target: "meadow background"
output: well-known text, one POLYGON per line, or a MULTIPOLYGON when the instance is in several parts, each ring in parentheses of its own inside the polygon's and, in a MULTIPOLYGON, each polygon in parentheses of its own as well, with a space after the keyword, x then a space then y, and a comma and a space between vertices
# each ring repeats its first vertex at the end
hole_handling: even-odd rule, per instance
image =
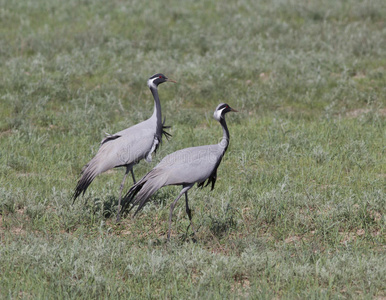
POLYGON ((353 298, 386 299, 385 213, 386 157, 385 153, 386 37, 386 4, 384 0, 234 1, 166 1, 30 0, 17 1, 1 0, 0 13, 0 299, 104 298, 231 299, 310 299, 353 298), (165 83, 159 87, 163 113, 174 137, 164 143, 151 164, 142 162, 134 168, 138 179, 166 155, 181 148, 218 142, 222 134, 221 127, 211 116, 218 103, 225 101, 240 112, 226 115, 231 136, 230 147, 219 168, 215 190, 193 188, 189 193, 198 242, 192 243, 184 203, 179 201, 174 213, 171 243, 166 243, 167 221, 170 204, 179 191, 179 187, 162 188, 136 218, 127 217, 117 226, 115 219, 118 191, 124 169, 117 169, 98 176, 85 195, 72 205, 71 197, 82 167, 96 152, 105 132, 113 133, 150 117, 153 109, 153 99, 146 85, 147 78, 158 71, 176 80, 178 84, 165 83))

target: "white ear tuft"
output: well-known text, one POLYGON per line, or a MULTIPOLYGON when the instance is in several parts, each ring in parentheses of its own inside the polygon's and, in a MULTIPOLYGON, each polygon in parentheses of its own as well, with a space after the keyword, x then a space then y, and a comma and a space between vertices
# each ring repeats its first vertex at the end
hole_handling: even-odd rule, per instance
POLYGON ((156 89, 157 87, 154 83, 154 81, 158 78, 157 77, 148 79, 147 84, 149 88, 153 88, 156 89))
POLYGON ((225 107, 219 110, 215 110, 214 114, 214 118, 218 121, 220 121, 222 113, 222 112, 225 108, 225 107))

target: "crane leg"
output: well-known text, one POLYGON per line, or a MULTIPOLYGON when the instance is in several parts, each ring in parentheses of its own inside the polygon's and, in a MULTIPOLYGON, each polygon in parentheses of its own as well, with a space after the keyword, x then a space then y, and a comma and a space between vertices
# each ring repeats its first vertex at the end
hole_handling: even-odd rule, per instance
POLYGON ((131 170, 130 170, 132 175, 133 183, 134 184, 136 184, 135 176, 134 175, 133 168, 131 168, 131 170))
POLYGON ((134 175, 132 170, 132 166, 126 166, 126 171, 124 175, 123 179, 120 186, 120 190, 119 197, 118 206, 117 217, 116 222, 119 223, 120 219, 121 201, 122 196, 122 192, 126 178, 130 170, 132 173, 134 179, 134 175))
POLYGON ((188 227, 189 229, 189 226, 192 228, 193 233, 194 237, 196 233, 193 226, 192 221, 191 209, 189 208, 188 199, 188 195, 186 190, 185 194, 186 208, 186 212, 189 218, 190 222, 190 224, 188 227))
POLYGON ((192 185, 184 186, 183 187, 183 188, 177 197, 171 205, 170 207, 169 222, 169 227, 167 237, 168 242, 170 240, 171 226, 172 218, 172 214, 176 204, 180 197, 190 189, 194 184, 190 184, 192 185))

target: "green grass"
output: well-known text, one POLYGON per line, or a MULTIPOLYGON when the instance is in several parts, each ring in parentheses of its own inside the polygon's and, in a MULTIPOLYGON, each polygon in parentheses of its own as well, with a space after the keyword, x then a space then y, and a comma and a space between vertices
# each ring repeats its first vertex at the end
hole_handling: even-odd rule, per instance
POLYGON ((240 1, 229 3, 214 1, 119 1, 2 1, 0 15, 0 299, 109 298, 286 299, 353 298, 382 299, 386 297, 385 212, 386 150, 385 146, 386 112, 386 6, 382 0, 356 1, 240 1), (82 167, 96 152, 104 132, 113 133, 150 117, 153 107, 152 97, 146 85, 147 77, 159 71, 178 81, 176 85, 164 84, 159 89, 163 112, 174 136, 169 142, 165 141, 151 164, 142 162, 134 168, 138 179, 167 154, 185 147, 214 143, 222 136, 221 127, 211 116, 218 103, 225 101, 240 112, 226 115, 232 142, 220 166, 215 190, 193 188, 189 193, 198 242, 192 244, 183 200, 179 202, 174 212, 171 243, 166 243, 169 207, 180 188, 167 187, 160 190, 136 218, 125 217, 119 226, 114 223, 119 185, 125 170, 119 169, 101 175, 92 183, 85 196, 72 205, 71 196, 82 167))

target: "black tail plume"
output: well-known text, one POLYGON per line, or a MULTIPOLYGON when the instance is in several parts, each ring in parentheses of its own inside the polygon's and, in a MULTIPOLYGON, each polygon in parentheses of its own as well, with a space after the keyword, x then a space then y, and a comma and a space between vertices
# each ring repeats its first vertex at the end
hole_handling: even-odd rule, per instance
MULTIPOLYGON (((125 211, 132 202, 134 198, 137 194, 142 188, 146 181, 140 181, 130 188, 130 189, 127 193, 123 198, 122 201, 122 205, 120 213, 121 214, 125 211)), ((134 205, 132 205, 129 209, 128 211, 129 213, 134 206, 134 205)))
POLYGON ((88 187, 91 183, 95 177, 93 174, 87 174, 83 173, 82 177, 79 180, 75 189, 73 196, 72 195, 73 203, 71 204, 74 204, 76 199, 80 196, 80 195, 85 193, 88 187))

